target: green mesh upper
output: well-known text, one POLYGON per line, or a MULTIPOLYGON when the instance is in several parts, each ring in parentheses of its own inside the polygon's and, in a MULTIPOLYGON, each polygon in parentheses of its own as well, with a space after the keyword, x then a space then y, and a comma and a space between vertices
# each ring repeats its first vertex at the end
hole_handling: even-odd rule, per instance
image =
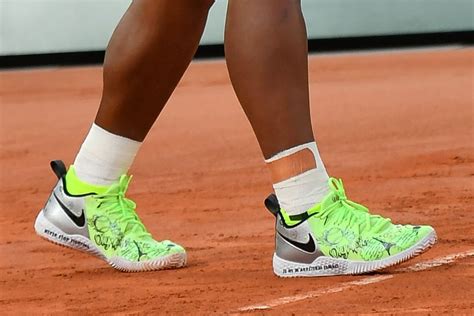
MULTIPOLYGON (((323 201, 307 211, 309 218, 307 219, 320 249, 324 255, 339 258, 368 261, 382 259, 401 252, 409 248, 433 231, 432 226, 394 225, 389 218, 384 218, 378 215, 372 215, 366 207, 347 199, 341 179, 329 178, 329 185, 330 191, 323 201)), ((289 227, 299 223, 281 209, 282 218, 289 227)))
POLYGON ((154 240, 141 221, 135 212, 136 204, 125 196, 131 177, 124 175, 120 177, 119 181, 108 187, 101 187, 90 185, 79 180, 75 174, 76 173, 72 165, 66 176, 66 181, 68 189, 72 194, 81 194, 93 192, 98 194, 87 196, 85 199, 85 210, 90 238, 103 252, 108 258, 116 256, 135 262, 148 260, 172 254, 185 252, 184 248, 168 240, 162 241, 158 241, 154 240))

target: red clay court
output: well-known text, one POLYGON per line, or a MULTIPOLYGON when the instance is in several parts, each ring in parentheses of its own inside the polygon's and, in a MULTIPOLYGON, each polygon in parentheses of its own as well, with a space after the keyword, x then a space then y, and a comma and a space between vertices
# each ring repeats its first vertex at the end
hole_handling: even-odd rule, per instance
POLYGON ((171 239, 187 247, 189 265, 185 269, 133 274, 118 273, 99 259, 43 241, 33 231, 34 220, 56 180, 48 165, 53 158, 71 162, 96 112, 101 92, 101 68, 94 67, 38 69, 0 72, 1 120, 1 209, 0 272, 2 313, 40 314, 121 312, 135 314, 222 314, 241 313, 272 314, 360 313, 469 314, 474 311, 474 193, 474 160, 473 49, 452 47, 441 49, 313 56, 310 61, 312 111, 319 147, 331 175, 344 179, 349 197, 370 207, 372 211, 392 218, 395 222, 431 224, 437 229, 439 243, 426 253, 401 265, 370 275, 305 279, 280 279, 272 274, 274 219, 264 208, 262 201, 272 189, 269 175, 250 127, 234 95, 223 60, 193 63, 147 139, 131 171, 135 177, 129 194, 138 204, 138 213, 151 232, 159 239, 171 239))

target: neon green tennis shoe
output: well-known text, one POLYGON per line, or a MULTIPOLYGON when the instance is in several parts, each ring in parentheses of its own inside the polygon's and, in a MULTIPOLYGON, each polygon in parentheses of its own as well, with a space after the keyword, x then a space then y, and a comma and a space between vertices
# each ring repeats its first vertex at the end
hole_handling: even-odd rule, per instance
POLYGON ((154 240, 135 212, 136 204, 125 196, 131 177, 123 175, 118 182, 108 187, 93 186, 80 181, 76 176, 73 165, 67 172, 63 161, 51 161, 51 167, 59 179, 45 206, 40 212, 35 223, 35 229, 38 235, 54 243, 91 253, 103 259, 116 269, 128 272, 147 271, 183 267, 186 263, 186 253, 184 248, 168 240, 160 241, 154 240))
POLYGON ((276 248, 273 259, 273 268, 276 275, 283 277, 340 275, 349 274, 360 274, 382 269, 400 263, 418 255, 432 246, 438 240, 435 231, 431 226, 409 225, 397 225, 392 223, 390 219, 370 214, 368 208, 347 199, 341 179, 329 178, 330 191, 323 200, 304 213, 296 215, 290 215, 284 210, 280 208, 276 196, 272 194, 265 201, 265 205, 276 216, 276 248))

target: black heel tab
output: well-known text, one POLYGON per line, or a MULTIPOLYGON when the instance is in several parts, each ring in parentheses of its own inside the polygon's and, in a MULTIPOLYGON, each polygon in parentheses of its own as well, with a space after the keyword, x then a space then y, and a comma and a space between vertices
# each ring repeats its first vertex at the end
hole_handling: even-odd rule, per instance
POLYGON ((58 178, 59 179, 63 178, 66 175, 67 171, 66 167, 63 161, 59 160, 53 160, 55 161, 51 161, 50 164, 51 168, 55 174, 58 178))
POLYGON ((265 199, 264 203, 266 208, 275 216, 277 216, 280 211, 280 206, 277 198, 275 194, 271 194, 265 199))

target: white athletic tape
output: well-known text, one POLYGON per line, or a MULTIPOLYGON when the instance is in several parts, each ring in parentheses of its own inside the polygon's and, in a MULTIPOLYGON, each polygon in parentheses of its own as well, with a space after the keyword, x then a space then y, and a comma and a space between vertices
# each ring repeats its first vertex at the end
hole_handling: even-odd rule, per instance
MULTIPOLYGON (((257 304, 243 307, 238 309, 238 312, 245 312, 261 310, 266 310, 287 304, 318 297, 327 294, 340 292, 353 287, 366 285, 380 282, 394 277, 396 275, 383 275, 379 276, 372 276, 363 278, 359 280, 343 283, 318 290, 296 295, 283 297, 271 300, 265 303, 257 304)), ((451 263, 457 260, 469 257, 474 256, 474 249, 471 250, 425 261, 404 268, 400 268, 394 271, 399 272, 421 271, 451 263)))

